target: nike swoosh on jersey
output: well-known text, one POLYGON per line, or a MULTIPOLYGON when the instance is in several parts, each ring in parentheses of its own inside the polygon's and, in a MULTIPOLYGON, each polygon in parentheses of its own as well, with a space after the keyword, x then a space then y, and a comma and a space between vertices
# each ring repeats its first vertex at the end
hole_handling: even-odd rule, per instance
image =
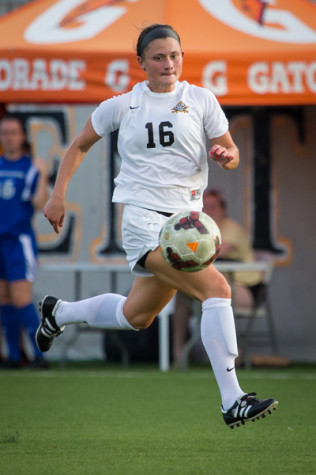
POLYGON ((134 107, 130 106, 130 109, 133 109, 131 110, 139 108, 141 106, 136 106, 134 107))

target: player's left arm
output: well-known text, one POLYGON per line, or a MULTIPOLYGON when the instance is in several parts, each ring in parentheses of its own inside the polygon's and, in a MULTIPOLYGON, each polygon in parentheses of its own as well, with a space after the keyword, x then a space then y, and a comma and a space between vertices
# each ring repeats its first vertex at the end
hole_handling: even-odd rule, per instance
POLYGON ((38 169, 39 173, 36 190, 32 199, 32 203, 35 210, 41 210, 49 199, 48 182, 48 173, 47 166, 44 160, 36 157, 33 161, 33 165, 38 169))
POLYGON ((229 131, 227 131, 224 135, 210 140, 211 144, 211 149, 209 153, 211 159, 218 163, 219 166, 225 169, 230 170, 234 169, 238 166, 239 162, 239 151, 233 140, 229 131))

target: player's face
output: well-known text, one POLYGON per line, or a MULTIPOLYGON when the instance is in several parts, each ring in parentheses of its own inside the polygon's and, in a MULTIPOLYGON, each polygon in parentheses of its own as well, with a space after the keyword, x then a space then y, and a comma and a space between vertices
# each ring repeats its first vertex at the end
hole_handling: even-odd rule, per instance
POLYGON ((0 142, 3 149, 3 153, 9 157, 7 158, 18 158, 23 152, 23 144, 25 140, 25 135, 21 125, 17 120, 3 120, 0 125, 0 142))
POLYGON ((170 92, 174 90, 175 84, 181 75, 182 71, 183 55, 179 42, 173 38, 169 37, 154 40, 150 42, 148 46, 145 50, 142 58, 138 57, 139 64, 146 72, 148 79, 148 87, 154 92, 170 92))

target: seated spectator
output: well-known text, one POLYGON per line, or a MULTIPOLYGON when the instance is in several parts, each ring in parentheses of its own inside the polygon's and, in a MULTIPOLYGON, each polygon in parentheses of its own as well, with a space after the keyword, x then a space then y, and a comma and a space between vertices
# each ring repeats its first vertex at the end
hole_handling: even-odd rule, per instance
MULTIPOLYGON (((254 255, 245 231, 239 223, 228 217, 226 200, 218 190, 212 189, 206 191, 203 198, 204 206, 203 211, 214 219, 221 231, 222 241, 221 249, 217 260, 231 260, 243 262, 248 262, 254 260, 254 255)), ((196 302, 180 292, 178 292, 175 298, 174 311, 172 318, 172 342, 174 367, 179 367, 181 360, 183 348, 189 336, 189 320, 199 309, 198 302, 196 302), (195 303, 195 312, 192 308, 195 303)), ((262 277, 260 272, 236 272, 234 275, 234 307, 250 308, 254 303, 257 293, 261 286, 262 277)))

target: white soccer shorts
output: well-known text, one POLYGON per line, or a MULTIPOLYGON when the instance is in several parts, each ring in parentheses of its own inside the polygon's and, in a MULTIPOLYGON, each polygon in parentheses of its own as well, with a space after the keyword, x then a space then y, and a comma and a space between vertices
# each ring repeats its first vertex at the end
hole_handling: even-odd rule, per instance
POLYGON ((158 247, 159 235, 161 229, 164 223, 167 221, 168 217, 151 210, 128 204, 124 204, 124 208, 122 222, 122 233, 123 247, 126 253, 128 263, 131 269, 132 273, 138 276, 146 277, 154 275, 138 264, 139 259, 149 251, 154 250, 158 247))

